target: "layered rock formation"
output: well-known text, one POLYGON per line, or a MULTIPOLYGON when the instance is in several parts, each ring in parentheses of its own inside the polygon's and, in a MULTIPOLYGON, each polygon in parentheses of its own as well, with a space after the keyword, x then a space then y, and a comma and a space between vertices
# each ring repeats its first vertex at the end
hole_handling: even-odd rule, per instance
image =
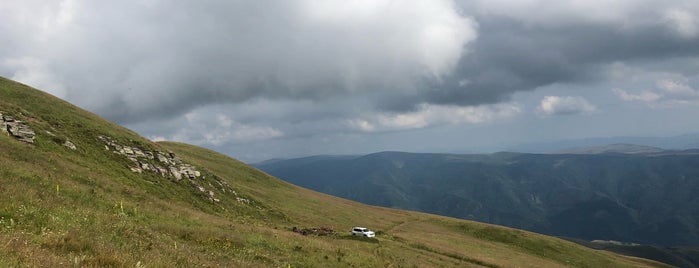
POLYGON ((125 157, 134 164, 128 168, 133 172, 138 173, 150 172, 158 174, 163 177, 167 177, 173 179, 177 182, 185 179, 194 187, 199 191, 205 194, 210 201, 215 202, 220 202, 212 189, 218 188, 213 184, 217 184, 221 192, 231 192, 235 197, 237 202, 243 204, 250 205, 251 201, 245 198, 239 197, 237 193, 224 181, 217 178, 213 174, 208 174, 208 181, 206 176, 194 166, 184 162, 172 152, 152 151, 132 146, 128 146, 118 142, 116 139, 106 136, 98 136, 98 139, 105 143, 105 149, 125 157), (205 188, 203 184, 210 187, 209 189, 205 188))
POLYGON ((19 140, 25 142, 30 143, 34 143, 35 133, 26 123, 15 118, 4 114, 0 111, 0 125, 1 131, 13 136, 19 140))

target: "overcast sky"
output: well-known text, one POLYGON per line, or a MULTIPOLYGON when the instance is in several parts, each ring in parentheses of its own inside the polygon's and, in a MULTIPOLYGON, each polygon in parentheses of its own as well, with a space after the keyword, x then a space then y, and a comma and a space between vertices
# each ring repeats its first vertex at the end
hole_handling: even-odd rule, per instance
POLYGON ((151 139, 180 141, 211 148, 248 162, 273 158, 325 154, 358 154, 389 150, 428 152, 498 150, 520 143, 609 136, 668 136, 699 132, 699 0, 539 1, 535 0, 413 1, 384 0, 184 1, 8 0, 0 2, 0 75, 34 86, 134 130, 151 139))

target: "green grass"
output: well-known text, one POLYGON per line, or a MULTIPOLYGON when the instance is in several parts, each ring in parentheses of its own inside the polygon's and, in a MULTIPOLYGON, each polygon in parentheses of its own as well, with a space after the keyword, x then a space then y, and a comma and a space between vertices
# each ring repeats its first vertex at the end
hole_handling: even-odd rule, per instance
POLYGON ((5 135, 0 135, 0 261, 0 267, 168 267, 363 267, 548 267, 567 266, 590 267, 615 267, 662 266, 656 263, 589 249, 554 238, 512 229, 419 213, 369 206, 315 192, 286 183, 228 157, 202 148, 175 142, 153 143, 124 128, 39 91, 0 77, 0 110, 27 122, 37 133, 35 144, 25 144, 5 135), (197 167, 207 177, 198 179, 202 185, 221 180, 228 185, 227 192, 212 186, 221 202, 213 203, 184 180, 179 182, 150 173, 136 174, 128 169, 130 162, 123 157, 106 150, 97 135, 111 136, 123 144, 150 150, 173 151, 184 161, 197 167), (322 226, 334 229, 337 233, 331 236, 304 236, 290 231, 295 226, 322 226), (350 228, 357 225, 367 226, 378 232, 376 239, 349 236, 350 228), (66 139, 79 147, 74 151, 60 145, 66 139), (250 200, 249 204, 236 201, 236 196, 250 200))

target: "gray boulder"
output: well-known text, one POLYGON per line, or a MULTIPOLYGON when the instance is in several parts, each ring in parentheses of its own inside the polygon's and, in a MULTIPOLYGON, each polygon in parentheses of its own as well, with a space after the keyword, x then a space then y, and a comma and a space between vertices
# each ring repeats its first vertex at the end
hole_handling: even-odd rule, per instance
POLYGON ((5 132, 21 141, 29 143, 33 143, 35 136, 35 132, 25 123, 10 116, 5 115, 1 115, 2 121, 2 126, 3 132, 5 132))

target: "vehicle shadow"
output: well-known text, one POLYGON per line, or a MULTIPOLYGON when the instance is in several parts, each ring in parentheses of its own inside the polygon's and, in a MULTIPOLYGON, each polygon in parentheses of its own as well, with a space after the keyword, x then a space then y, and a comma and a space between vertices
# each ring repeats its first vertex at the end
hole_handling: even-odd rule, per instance
POLYGON ((348 234, 341 234, 343 235, 337 234, 339 235, 334 236, 334 238, 339 239, 348 240, 352 240, 370 243, 379 243, 379 240, 374 237, 375 238, 371 238, 363 236, 348 234))

